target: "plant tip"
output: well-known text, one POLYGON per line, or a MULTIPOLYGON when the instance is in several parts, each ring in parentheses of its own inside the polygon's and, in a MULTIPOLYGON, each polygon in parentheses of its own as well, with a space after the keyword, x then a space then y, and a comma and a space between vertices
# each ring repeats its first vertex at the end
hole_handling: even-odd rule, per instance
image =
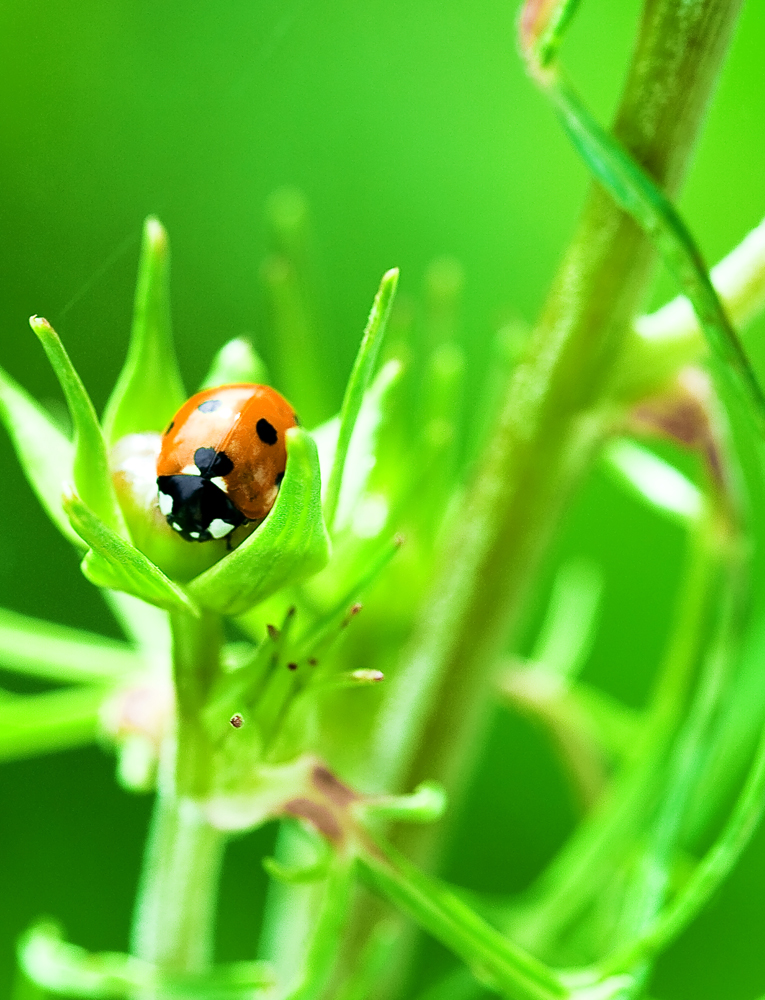
POLYGON ((229 721, 231 726, 235 729, 239 729, 243 727, 244 721, 243 716, 239 713, 234 713, 231 717, 229 721))
POLYGON ((375 669, 362 669, 364 668, 352 671, 350 676, 356 681, 363 683, 378 683, 384 680, 384 674, 382 671, 375 669))
POLYGON ((147 241, 155 248, 164 248, 167 242, 167 233, 164 227, 160 221, 156 216, 151 215, 146 218, 144 225, 144 231, 147 241))

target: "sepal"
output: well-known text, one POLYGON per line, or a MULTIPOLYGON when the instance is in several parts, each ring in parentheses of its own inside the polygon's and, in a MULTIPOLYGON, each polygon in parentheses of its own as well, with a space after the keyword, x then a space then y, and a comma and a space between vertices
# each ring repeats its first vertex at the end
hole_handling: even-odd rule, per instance
POLYGON ((92 402, 59 337, 48 321, 40 317, 32 316, 29 323, 40 341, 63 390, 74 428, 73 478, 79 494, 96 515, 111 528, 123 536, 128 534, 116 497, 110 474, 105 441, 92 402))
POLYGON ((169 249, 166 231, 155 217, 148 217, 144 225, 130 345, 124 366, 106 408, 103 421, 105 436, 111 445, 127 434, 161 431, 182 403, 186 397, 172 341, 169 290, 169 249))
POLYGON ((247 337, 238 337, 225 344, 215 356, 210 369, 200 387, 200 391, 205 389, 233 383, 241 383, 270 384, 268 370, 263 360, 247 337))
POLYGON ((19 461, 31 486, 50 519, 67 540, 78 548, 82 549, 82 540, 72 529, 61 502, 62 487, 65 482, 71 482, 73 477, 74 447, 45 411, 4 371, 0 368, 0 417, 7 430, 19 461))
POLYGON ((288 458, 285 475, 276 503, 261 526, 236 549, 190 583, 189 592, 204 607, 222 614, 238 616, 289 583, 297 583, 324 567, 329 557, 329 541, 324 524, 321 506, 321 482, 317 450, 312 438, 302 428, 291 428, 287 433, 288 458))
POLYGON ((74 493, 64 497, 64 507, 75 530, 90 547, 81 565, 84 576, 97 586, 123 591, 164 609, 198 614, 193 601, 141 552, 110 528, 74 493))

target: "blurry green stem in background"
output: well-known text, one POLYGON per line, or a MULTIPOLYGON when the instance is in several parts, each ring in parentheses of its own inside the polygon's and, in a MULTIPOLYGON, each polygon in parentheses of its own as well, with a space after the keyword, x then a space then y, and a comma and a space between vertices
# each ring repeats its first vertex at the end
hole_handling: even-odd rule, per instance
MULTIPOLYGON (((397 691, 389 699, 390 711, 380 722, 376 750, 384 767, 382 780, 394 787, 410 787, 426 776, 445 781, 449 787, 461 786, 472 767, 487 711, 489 679, 500 647, 523 605, 535 569, 569 496, 592 462, 613 416, 606 404, 611 383, 617 378, 625 339, 646 292, 654 258, 648 238, 599 186, 594 188, 584 215, 526 354, 507 387, 504 408, 456 521, 447 532, 440 570, 419 629, 406 656, 397 691)), ((740 0, 703 0, 681 10, 670 0, 648 4, 614 130, 633 156, 673 195, 679 187, 740 7, 740 0)))
MULTIPOLYGON (((653 700, 625 770, 560 852, 538 882, 531 901, 511 923, 514 935, 537 954, 553 950, 558 936, 570 929, 634 847, 636 840, 644 836, 659 791, 666 776, 667 759, 671 754, 677 729, 685 715, 708 638, 706 626, 719 600, 727 572, 738 569, 737 560, 730 571, 727 565, 735 551, 728 540, 720 536, 718 511, 713 508, 697 523, 690 545, 683 587, 678 599, 674 626, 660 671, 653 700)), ((621 929, 613 918, 612 933, 619 933, 621 929)))
POLYGON ((599 964, 604 974, 628 968, 644 959, 657 955, 689 925, 723 883, 739 859, 760 822, 765 808, 765 729, 761 735, 752 766, 733 810, 719 837, 699 862, 686 883, 666 907, 635 941, 599 964))

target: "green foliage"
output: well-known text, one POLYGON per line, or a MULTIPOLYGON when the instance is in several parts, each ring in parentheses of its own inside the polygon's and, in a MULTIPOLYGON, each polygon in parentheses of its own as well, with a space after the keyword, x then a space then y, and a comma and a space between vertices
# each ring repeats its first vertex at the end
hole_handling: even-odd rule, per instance
MULTIPOLYGON (((86 390, 50 323, 32 320, 66 396, 74 431, 73 443, 9 376, 0 375, 0 412, 28 478, 55 526, 85 554, 81 570, 111 604, 130 644, 4 611, 0 617, 0 664, 10 672, 64 686, 46 692, 0 695, 0 756, 7 759, 100 741, 117 749, 121 784, 158 793, 134 918, 131 952, 85 953, 49 924, 35 925, 20 942, 21 985, 71 997, 401 999, 421 992, 411 937, 417 927, 449 949, 452 965, 422 995, 433 1000, 497 993, 512 1000, 634 1000, 647 994, 655 961, 691 923, 735 867, 760 820, 765 782, 764 687, 750 669, 759 648, 741 609, 748 603, 746 554, 762 534, 746 521, 747 492, 765 496, 761 442, 746 419, 765 414, 757 380, 721 302, 743 315, 762 301, 762 247, 732 254, 711 281, 694 241, 670 199, 633 155, 636 106, 627 101, 615 133, 603 130, 563 77, 555 60, 577 3, 528 0, 520 20, 522 50, 599 185, 535 334, 504 318, 484 384, 459 331, 463 269, 449 258, 435 262, 427 272, 424 311, 395 295, 398 269, 382 279, 337 415, 310 253, 307 200, 297 189, 280 189, 267 204, 272 247, 261 269, 274 336, 261 339, 276 376, 306 422, 287 433, 287 468, 275 506, 243 540, 195 545, 173 535, 158 509, 155 478, 158 435, 184 397, 170 331, 167 236, 156 218, 146 220, 129 355, 100 424, 86 390), (607 684, 587 674, 602 630, 608 628, 614 579, 591 559, 560 559, 541 627, 532 613, 527 637, 505 644, 510 624, 529 608, 539 566, 569 496, 598 462, 621 491, 682 532, 689 554, 648 704, 630 707, 616 694, 622 664, 611 664, 607 684), (509 851, 489 870, 492 899, 433 874, 445 853, 444 818, 469 821, 463 787, 479 788, 489 705, 525 715, 543 734, 583 818, 523 898, 506 892, 522 861, 509 851), (275 855, 262 862, 270 878, 258 962, 214 963, 213 932, 223 850, 229 836, 276 820, 283 824, 275 855), (633 322, 652 253, 649 236, 689 297, 633 322), (704 379, 700 329, 712 348, 716 387, 704 379), (392 341, 377 368, 386 324, 392 341)), ((736 4, 698 0, 684 21, 670 0, 648 3, 630 86, 687 117, 676 144, 690 143, 699 118, 672 59, 703 66, 692 86, 708 89, 736 4)), ((236 337, 218 352, 202 385, 266 380, 266 365, 247 338, 236 337)), ((514 789, 502 789, 502 804, 524 820, 514 789)), ((657 162, 671 156, 647 124, 657 162)), ((510 753, 514 768, 534 768, 531 754, 510 753)))
POLYGON ((129 351, 121 374, 107 405, 104 417, 104 433, 111 445, 128 434, 163 430, 186 397, 172 341, 169 292, 169 250, 166 232, 157 219, 150 217, 145 221, 129 351))
POLYGON ((228 556, 192 582, 189 592, 204 606, 221 614, 238 615, 260 602, 291 581, 298 581, 318 571, 325 565, 329 555, 329 541, 325 531, 321 508, 319 463, 315 445, 309 434, 299 428, 287 432, 288 459, 287 470, 274 507, 261 527, 228 556))

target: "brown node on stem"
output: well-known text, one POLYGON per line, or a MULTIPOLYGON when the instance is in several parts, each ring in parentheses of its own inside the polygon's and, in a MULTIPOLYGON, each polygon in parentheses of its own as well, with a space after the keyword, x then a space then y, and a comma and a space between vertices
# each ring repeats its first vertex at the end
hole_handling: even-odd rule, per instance
POLYGON ((239 713, 235 713, 229 720, 231 726, 236 729, 240 729, 244 724, 244 720, 243 716, 239 713))
POLYGON ((628 416, 627 431, 641 435, 656 436, 671 440, 682 447, 699 453, 704 459, 712 481, 721 486, 727 485, 724 458, 723 435, 715 405, 715 399, 711 381, 707 373, 695 366, 688 366, 680 371, 677 377, 664 392, 638 403, 628 416))

